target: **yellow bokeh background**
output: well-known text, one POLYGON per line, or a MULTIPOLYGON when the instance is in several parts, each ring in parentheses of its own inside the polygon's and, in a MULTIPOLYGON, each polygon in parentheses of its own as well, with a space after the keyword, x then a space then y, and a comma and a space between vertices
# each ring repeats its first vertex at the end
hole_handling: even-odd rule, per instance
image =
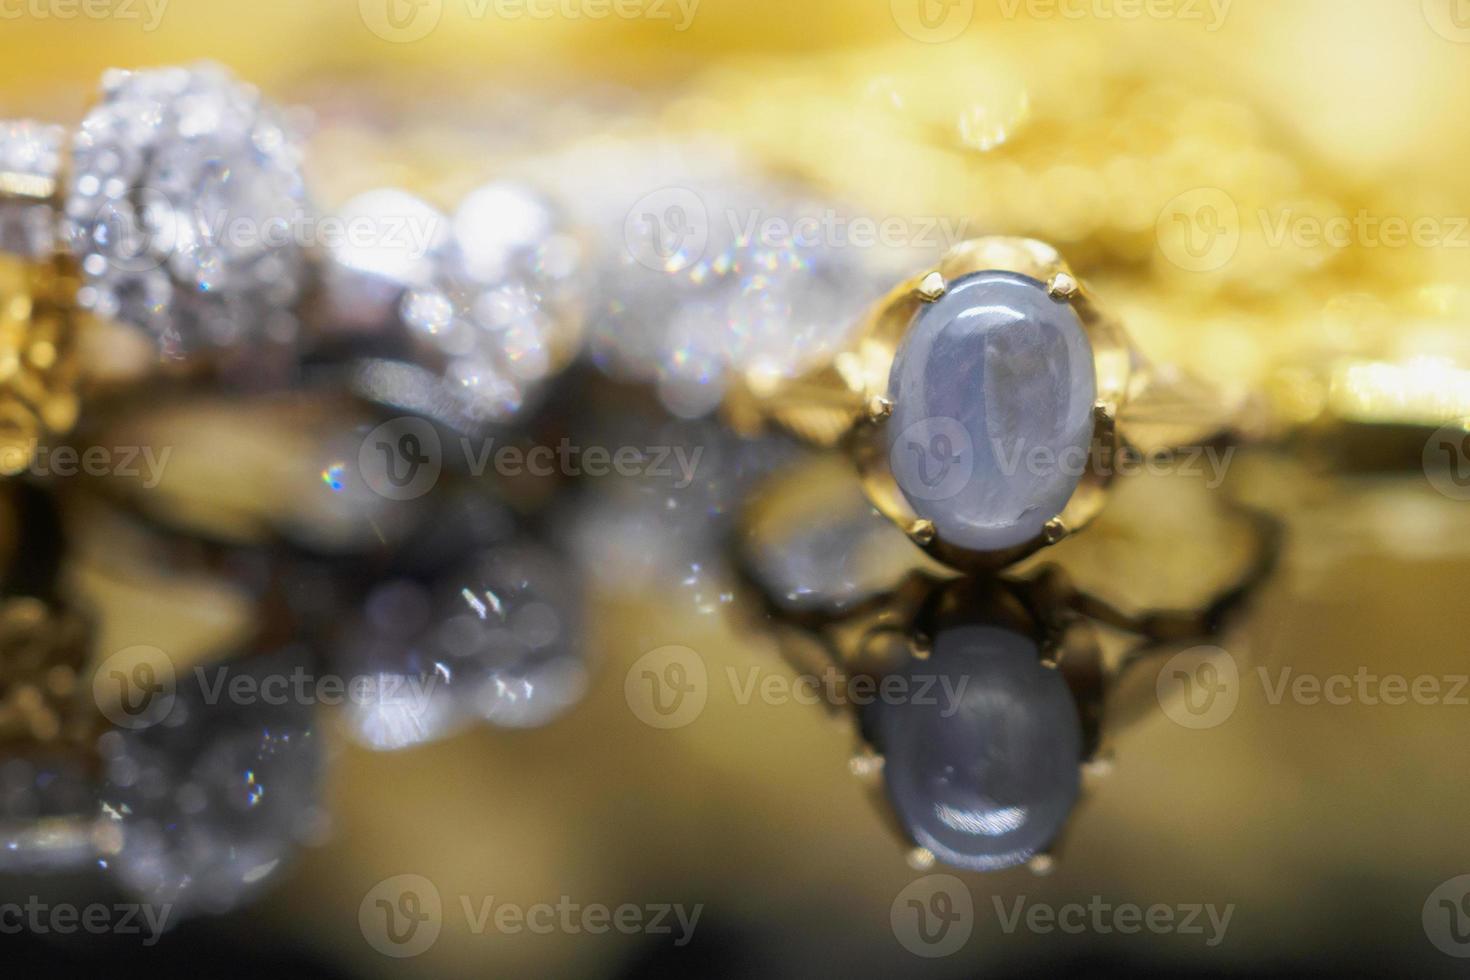
MULTIPOLYGON (((1164 203, 1199 186, 1225 187, 1245 211, 1291 204, 1307 214, 1470 216, 1470 30, 1457 31, 1452 0, 1233 0, 1216 30, 1199 19, 1099 16, 1131 1, 889 0, 700 0, 687 31, 664 19, 475 16, 471 0, 169 0, 154 31, 138 20, 30 15, 24 3, 0 0, 0 114, 76 119, 103 69, 216 58, 282 101, 378 99, 392 106, 385 142, 419 114, 474 129, 495 91, 565 93, 614 83, 642 94, 653 127, 722 134, 771 164, 886 214, 968 214, 1006 229, 1058 235, 1152 353, 1246 385, 1300 379, 1306 415, 1327 404, 1331 379, 1357 362, 1470 352, 1470 248, 1349 249, 1329 255, 1247 241, 1234 264, 1194 276, 1160 259, 1153 222, 1164 203), (918 3, 970 17, 959 37, 933 45, 903 32, 918 3), (964 147, 963 126, 997 124, 1022 89, 1028 100, 1004 146, 964 147), (439 16, 434 29, 415 41, 389 41, 370 28, 393 2, 400 17, 439 16)), ((688 732, 652 733, 630 715, 620 693, 623 671, 644 651, 673 642, 698 647, 718 669, 779 662, 769 639, 650 598, 644 605, 603 609, 591 638, 605 664, 585 707, 546 733, 477 733, 410 753, 382 757, 341 745, 329 779, 337 832, 245 921, 365 976, 616 976, 640 952, 633 941, 588 937, 485 937, 450 928, 430 955, 402 964, 375 955, 357 931, 358 899, 379 880, 409 870, 434 878, 447 896, 498 894, 510 900, 706 901, 708 929, 767 941, 749 962, 763 974, 923 972, 934 977, 1015 967, 1054 947, 1048 937, 1003 935, 990 924, 968 958, 921 964, 895 946, 888 922, 890 900, 913 877, 878 810, 846 771, 851 727, 816 710, 718 703, 688 732)), ((1114 778, 1079 818, 1054 876, 969 876, 979 903, 990 896, 1237 903, 1236 939, 1216 956, 1177 936, 1115 949, 1126 960, 1225 967, 1300 960, 1322 946, 1377 941, 1434 971, 1447 968, 1419 931, 1420 904, 1436 883, 1470 865, 1459 820, 1470 802, 1460 762, 1470 742, 1464 713, 1251 706, 1216 733, 1183 733, 1157 714, 1149 679, 1120 695, 1140 722, 1121 738, 1114 778)), ((1277 460, 1259 483, 1278 492, 1294 548, 1260 609, 1221 641, 1249 663, 1443 674, 1465 670, 1461 617, 1470 564, 1466 507, 1428 492, 1421 475, 1323 482, 1277 460)), ((1394 390, 1334 392, 1374 411, 1413 394, 1413 373, 1394 390)), ((396 158, 464 151, 429 142, 381 149, 396 158)), ((332 173, 317 174, 323 199, 341 198, 332 173)), ((1211 555, 1182 551, 1175 561, 1207 568, 1211 555)), ((1211 11, 1209 3, 1180 0, 1159 9, 1211 11)), ((337 134, 328 149, 362 146, 337 134)))

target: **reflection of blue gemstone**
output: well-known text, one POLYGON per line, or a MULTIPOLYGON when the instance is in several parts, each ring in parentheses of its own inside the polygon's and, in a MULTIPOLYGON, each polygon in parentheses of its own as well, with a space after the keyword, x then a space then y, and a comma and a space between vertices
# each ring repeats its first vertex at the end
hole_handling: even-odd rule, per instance
POLYGON ((1078 709, 1060 673, 1040 665, 1037 644, 1020 633, 992 626, 962 626, 939 633, 931 658, 909 664, 905 699, 876 701, 874 732, 885 757, 884 773, 890 798, 911 838, 947 865, 976 870, 996 870, 1023 863, 1055 839, 1075 804, 1079 789, 1082 735, 1078 709))
POLYGON ((941 540, 975 551, 994 551, 1019 545, 1039 535, 1047 521, 1059 514, 1078 486, 1090 449, 1096 380, 1092 349, 1080 321, 1068 303, 1051 297, 1042 283, 1017 274, 990 271, 958 278, 938 302, 922 306, 898 349, 890 374, 889 397, 895 406, 887 427, 893 475, 917 515, 933 522, 941 540))

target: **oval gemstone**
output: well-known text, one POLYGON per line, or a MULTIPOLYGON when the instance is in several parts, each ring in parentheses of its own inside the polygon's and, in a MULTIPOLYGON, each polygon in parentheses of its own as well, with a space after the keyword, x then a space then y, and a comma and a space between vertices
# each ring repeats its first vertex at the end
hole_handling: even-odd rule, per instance
POLYGON ((972 624, 939 632, 931 658, 908 666, 908 692, 930 691, 930 697, 873 705, 878 715, 874 729, 882 750, 887 791, 898 816, 915 842, 949 866, 974 870, 996 870, 1021 864, 1046 847, 1059 833, 1078 799, 1083 740, 1078 709, 1061 674, 1041 665, 1037 643, 1021 633, 994 626, 972 624))
POLYGON ((917 516, 932 521, 941 540, 976 551, 1003 550, 1035 538, 1071 497, 1086 469, 1092 439, 1096 376, 1092 347, 1077 315, 1067 302, 1052 297, 1042 282, 1014 273, 987 270, 957 279, 938 302, 922 305, 897 351, 888 382, 893 411, 887 427, 891 470, 917 516))

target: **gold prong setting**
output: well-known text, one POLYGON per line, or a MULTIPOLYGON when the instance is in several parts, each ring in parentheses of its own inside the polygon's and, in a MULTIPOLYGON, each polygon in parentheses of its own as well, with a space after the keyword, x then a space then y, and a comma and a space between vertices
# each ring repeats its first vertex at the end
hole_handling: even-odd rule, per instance
POLYGON ((893 402, 885 396, 879 395, 874 395, 868 399, 866 407, 866 416, 869 422, 875 425, 883 423, 891 417, 894 407, 893 402))
POLYGON ((1049 545, 1057 544, 1068 536, 1070 532, 1068 526, 1062 518, 1058 516, 1048 521, 1044 527, 1045 542, 1049 545))
POLYGON ((935 303, 944 297, 948 291, 948 286, 942 273, 936 271, 932 271, 923 276, 915 290, 916 295, 923 303, 935 303))
POLYGON ((922 847, 915 847, 909 851, 906 857, 908 866, 914 871, 923 872, 929 871, 935 866, 936 856, 929 849, 922 847))
POLYGON ((1048 292, 1053 298, 1069 302, 1079 294, 1080 287, 1076 279, 1067 272, 1057 272, 1049 281, 1047 285, 1048 292))
POLYGON ((885 761, 883 756, 869 749, 865 749, 853 755, 849 760, 848 767, 851 774, 859 779, 867 781, 874 781, 881 777, 885 761))
POLYGON ((909 638, 909 652, 914 659, 922 661, 928 660, 933 654, 933 639, 927 633, 916 632, 909 638))
POLYGON ((929 547, 937 541, 937 529, 932 521, 925 519, 916 519, 911 522, 906 530, 907 535, 913 542, 921 547, 929 547))
POLYGON ((1038 877, 1048 876, 1055 870, 1056 864, 1055 858, 1049 853, 1039 853, 1030 858, 1027 864, 1030 871, 1038 877))

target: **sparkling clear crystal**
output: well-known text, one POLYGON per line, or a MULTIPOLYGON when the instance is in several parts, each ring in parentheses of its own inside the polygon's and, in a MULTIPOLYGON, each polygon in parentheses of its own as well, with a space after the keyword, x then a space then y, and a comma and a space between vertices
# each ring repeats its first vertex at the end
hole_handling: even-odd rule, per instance
POLYGON ((910 249, 863 241, 850 232, 856 220, 867 217, 814 196, 794 184, 760 176, 760 167, 717 138, 680 141, 611 138, 591 141, 540 161, 540 170, 576 208, 576 218, 597 236, 599 267, 588 326, 588 351, 598 367, 619 380, 655 383, 666 407, 681 418, 702 418, 718 406, 732 372, 753 371, 785 377, 822 362, 850 339, 853 326, 870 300, 922 259, 910 249))
POLYGON ((477 189, 464 200, 449 222, 449 239, 433 252, 428 280, 409 289, 401 303, 402 320, 442 377, 462 414, 475 423, 502 423, 515 417, 542 383, 579 351, 585 312, 588 269, 583 248, 557 207, 542 193, 518 183, 496 182, 477 189))
POLYGON ((153 331, 171 355, 258 339, 269 321, 280 334, 280 314, 300 297, 306 272, 302 246, 310 214, 301 173, 301 148, 276 110, 217 66, 110 73, 101 102, 86 116, 72 143, 72 175, 65 203, 64 235, 82 262, 86 280, 82 301, 101 313, 153 331))
MULTIPOLYGON (((703 241, 663 268, 651 268, 636 258, 653 246, 639 241, 610 243, 594 320, 594 355, 614 375, 655 381, 664 404, 679 417, 695 418, 708 414, 719 404, 731 374, 748 372, 771 377, 791 377, 827 360, 847 344, 864 308, 878 295, 884 256, 822 234, 837 227, 824 217, 831 210, 776 185, 717 184, 684 191, 698 201, 703 241), (813 233, 796 234, 804 219, 812 222, 813 233)), ((635 231, 651 236, 661 233, 656 224, 635 231)))

